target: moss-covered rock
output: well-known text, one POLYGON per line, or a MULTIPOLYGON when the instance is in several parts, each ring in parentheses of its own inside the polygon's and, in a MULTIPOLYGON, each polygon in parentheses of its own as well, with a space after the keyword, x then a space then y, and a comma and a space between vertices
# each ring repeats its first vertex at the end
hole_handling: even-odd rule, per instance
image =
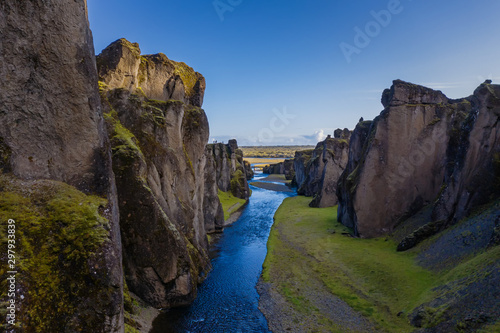
MULTIPOLYGON (((15 250, 18 289, 16 301, 19 305, 16 321, 21 329, 27 332, 61 332, 92 331, 101 325, 102 319, 95 316, 92 309, 115 303, 113 286, 104 287, 108 271, 101 252, 110 240, 109 235, 110 225, 104 213, 109 209, 107 200, 97 196, 87 195, 64 183, 46 180, 30 181, 22 181, 10 175, 0 175, 0 220, 2 232, 1 246, 7 249, 7 222, 10 218, 16 221, 16 245, 15 250), (88 298, 99 303, 89 305, 88 298)), ((2 257, 1 279, 2 289, 1 300, 6 300, 7 257, 2 257)), ((5 315, 1 321, 5 325, 5 315)))

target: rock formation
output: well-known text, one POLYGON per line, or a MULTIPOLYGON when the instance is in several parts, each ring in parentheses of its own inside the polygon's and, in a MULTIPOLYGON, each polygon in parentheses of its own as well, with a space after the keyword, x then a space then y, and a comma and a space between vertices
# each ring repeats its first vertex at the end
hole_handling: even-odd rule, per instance
POLYGON ((26 331, 65 332, 123 332, 123 283, 121 249, 116 189, 111 168, 110 147, 103 119, 98 91, 93 42, 87 18, 85 0, 49 2, 39 0, 27 1, 4 0, 0 5, 0 74, 0 168, 2 172, 0 183, 0 212, 2 224, 10 218, 16 219, 18 226, 18 244, 23 244, 18 253, 19 272, 17 301, 22 303, 15 315, 26 331))
POLYGON ((351 139, 348 165, 342 177, 338 192, 340 199, 338 214, 339 220, 346 225, 354 228, 356 234, 362 237, 373 237, 390 233, 398 224, 416 213, 425 206, 433 205, 432 221, 439 222, 438 231, 469 213, 472 209, 499 195, 497 161, 500 148, 500 128, 498 123, 500 112, 500 86, 485 82, 470 97, 452 101, 439 91, 397 80, 383 93, 382 102, 385 108, 373 123, 363 122, 358 125, 351 139))
POLYGON ((223 207, 218 197, 219 188, 216 176, 218 172, 212 145, 207 145, 205 149, 206 166, 205 167, 205 190, 203 207, 204 213, 205 231, 208 233, 219 232, 223 230, 225 224, 223 207))
POLYGON ((207 251, 207 242, 205 224, 212 228, 220 223, 220 204, 213 186, 214 181, 206 171, 213 167, 205 148, 209 133, 207 117, 201 107, 205 85, 203 77, 184 64, 171 61, 164 54, 141 56, 139 45, 120 39, 107 47, 97 59, 102 98, 112 145, 114 170, 116 178, 121 216, 120 223, 123 242, 124 264, 126 279, 130 290, 155 307, 162 308, 189 304, 196 296, 197 284, 203 280, 210 267, 207 251))
POLYGON ((287 180, 291 180, 293 179, 295 175, 294 164, 294 160, 292 159, 288 159, 284 161, 274 164, 269 165, 264 167, 263 169, 263 173, 266 174, 281 174, 285 175, 285 179, 287 180))
POLYGON ((319 183, 320 185, 318 191, 315 193, 314 198, 310 204, 311 207, 317 207, 321 208, 335 206, 338 202, 338 198, 336 193, 338 181, 347 163, 349 147, 348 141, 351 132, 347 130, 342 137, 325 139, 322 143, 322 150, 317 163, 324 165, 319 183))
POLYGON ((319 143, 314 150, 297 151, 294 159, 295 179, 294 183, 298 188, 297 193, 300 195, 310 196, 314 197, 310 207, 329 207, 337 204, 337 182, 344 169, 348 159, 348 150, 349 146, 348 141, 352 132, 346 129, 342 130, 339 129, 335 131, 335 138, 330 137, 319 143))
POLYGON ((228 144, 220 143, 211 144, 207 145, 207 149, 211 150, 215 163, 216 176, 218 188, 224 192, 230 191, 233 196, 242 199, 248 199, 250 195, 249 187, 247 180, 253 178, 253 172, 250 166, 243 159, 243 152, 238 148, 237 141, 233 139, 228 142, 228 144))

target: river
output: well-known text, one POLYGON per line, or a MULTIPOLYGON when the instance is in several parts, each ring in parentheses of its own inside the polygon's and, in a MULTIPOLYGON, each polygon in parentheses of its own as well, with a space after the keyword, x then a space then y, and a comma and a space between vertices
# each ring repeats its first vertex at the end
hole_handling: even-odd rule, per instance
MULTIPOLYGON (((212 270, 206 280, 199 286, 197 299, 188 307, 170 310, 158 316, 153 323, 153 328, 149 333, 208 333, 215 332, 219 333, 236 332, 269 332, 267 322, 264 316, 258 308, 259 296, 255 288, 261 273, 263 264, 267 251, 266 245, 275 212, 285 198, 294 195, 293 193, 276 192, 250 186, 253 192, 249 202, 239 219, 233 224, 225 229, 219 240, 211 247, 212 270)), ((256 176, 254 181, 262 177, 256 176)))

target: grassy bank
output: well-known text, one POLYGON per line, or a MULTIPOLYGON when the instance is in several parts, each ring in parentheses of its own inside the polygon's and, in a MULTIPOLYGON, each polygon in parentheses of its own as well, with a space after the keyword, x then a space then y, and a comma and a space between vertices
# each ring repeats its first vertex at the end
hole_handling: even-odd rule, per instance
MULTIPOLYGON (((329 331, 338 332, 345 331, 345 327, 337 326, 344 318, 332 318, 332 307, 321 308, 321 300, 317 295, 313 297, 307 293, 318 292, 329 297, 339 298, 358 314, 372 322, 375 330, 394 332, 409 332, 416 329, 409 324, 408 316, 416 307, 437 297, 435 288, 454 281, 459 281, 472 270, 481 270, 488 262, 493 263, 500 260, 498 247, 488 250, 474 258, 461 263, 453 269, 437 273, 423 268, 416 264, 417 251, 409 252, 395 252, 396 244, 389 238, 367 239, 357 239, 349 236, 349 230, 336 221, 336 207, 319 209, 308 207, 309 198, 302 197, 286 198, 275 215, 275 221, 268 242, 268 253, 264 265, 262 280, 280 295, 295 313, 291 317, 302 318, 315 317, 310 321, 304 320, 300 324, 305 331, 329 331)), ((439 318, 434 317, 432 322, 426 323, 431 326, 439 322, 439 318)))
POLYGON ((349 230, 336 221, 336 208, 312 208, 308 206, 310 199, 305 197, 287 198, 275 214, 275 222, 268 243, 268 255, 264 264, 263 279, 276 285, 279 291, 293 306, 298 312, 314 313, 325 322, 324 329, 339 330, 334 323, 328 323, 328 314, 317 313, 317 308, 303 292, 311 280, 318 280, 334 295, 340 298, 353 309, 374 322, 376 327, 396 332, 410 331, 411 328, 405 317, 397 314, 408 312, 418 304, 423 293, 435 283, 438 277, 414 264, 414 255, 394 251, 396 245, 392 241, 385 239, 360 240, 348 236, 349 230))
POLYGON ((224 192, 220 190, 219 189, 218 195, 222 205, 224 213, 224 220, 227 221, 231 215, 239 210, 246 202, 246 200, 235 197, 229 192, 224 192))

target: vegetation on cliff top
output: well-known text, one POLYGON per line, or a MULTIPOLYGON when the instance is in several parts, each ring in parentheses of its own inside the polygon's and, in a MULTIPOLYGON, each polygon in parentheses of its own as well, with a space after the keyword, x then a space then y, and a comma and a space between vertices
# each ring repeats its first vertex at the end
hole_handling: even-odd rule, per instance
POLYGON ((295 152, 301 150, 313 149, 316 146, 310 146, 304 145, 306 146, 254 146, 240 147, 244 154, 245 158, 255 157, 260 158, 292 158, 295 156, 295 152))

